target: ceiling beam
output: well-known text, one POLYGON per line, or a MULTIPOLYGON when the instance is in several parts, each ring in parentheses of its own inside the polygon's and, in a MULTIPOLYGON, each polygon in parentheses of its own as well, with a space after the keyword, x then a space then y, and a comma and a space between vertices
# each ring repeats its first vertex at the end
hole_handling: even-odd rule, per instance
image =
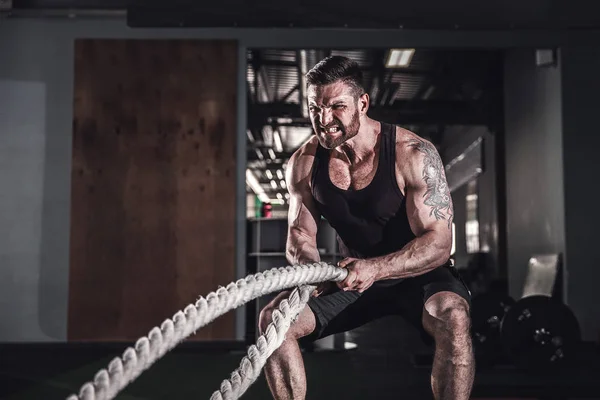
MULTIPOLYGON (((405 125, 410 124, 464 125, 491 125, 503 116, 490 113, 487 104, 465 101, 411 100, 399 100, 388 106, 372 106, 367 113, 372 118, 390 123, 405 125)), ((272 103, 268 104, 251 104, 248 108, 248 122, 250 127, 263 126, 269 124, 273 124, 281 126, 311 126, 309 118, 303 118, 299 104, 281 103, 272 103)))
POLYGON ((297 84, 292 88, 278 100, 284 102, 288 100, 290 96, 292 96, 295 92, 300 90, 300 85, 297 84))
MULTIPOLYGON (((404 68, 387 68, 383 65, 376 64, 375 65, 365 66, 360 67, 361 71, 365 72, 384 71, 396 74, 402 74, 414 76, 427 76, 431 74, 431 71, 417 68, 412 68, 408 67, 404 68)), ((262 66, 279 67, 284 67, 297 68, 298 64, 297 62, 285 60, 271 60, 261 59, 260 63, 262 66)), ((383 64, 385 61, 385 57, 377 55, 377 59, 381 58, 381 63, 383 64)), ((381 54, 386 54, 382 50, 381 54)), ((376 59, 375 55, 372 59, 376 59)))
MULTIPOLYGON (((549 29, 554 30, 596 28, 600 25, 600 18, 592 5, 574 7, 572 2, 558 2, 554 0, 537 0, 533 1, 511 0, 496 3, 486 2, 451 2, 440 0, 409 2, 392 2, 383 7, 365 7, 363 3, 345 4, 341 10, 337 2, 326 0, 320 2, 295 0, 284 2, 268 2, 264 3, 239 0, 228 1, 226 6, 218 2, 178 1, 172 4, 159 0, 135 1, 129 9, 128 18, 129 25, 135 27, 235 27, 258 28, 278 27, 282 28, 399 29, 449 29, 456 30, 549 29)), ((81 0, 68 2, 83 4, 81 0)))
POLYGON ((181 0, 167 3, 163 0, 13 0, 13 10, 62 10, 66 12, 77 9, 126 10, 129 6, 128 23, 134 27, 204 27, 295 28, 354 29, 359 28, 392 29, 496 30, 535 29, 563 30, 568 29, 597 29, 600 25, 600 17, 591 1, 584 5, 552 0, 506 0, 502 2, 471 2, 450 2, 443 0, 435 0, 415 2, 392 2, 383 7, 364 7, 363 3, 345 4, 341 10, 338 3, 327 0, 319 2, 319 6, 313 1, 292 0, 287 2, 267 2, 263 4, 241 0, 229 0, 224 7, 222 3, 181 0))
POLYGON ((253 51, 253 62, 255 81, 255 90, 257 91, 258 99, 262 95, 264 100, 267 102, 273 102, 276 100, 275 97, 274 90, 270 84, 267 72, 264 66, 262 57, 260 51, 253 51))

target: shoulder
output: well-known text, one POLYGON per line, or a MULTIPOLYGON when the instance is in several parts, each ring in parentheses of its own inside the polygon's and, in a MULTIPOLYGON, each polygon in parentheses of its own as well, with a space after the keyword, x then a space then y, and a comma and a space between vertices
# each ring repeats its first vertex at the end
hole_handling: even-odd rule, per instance
POLYGON ((444 167, 442 161, 436 148, 430 141, 404 128, 396 127, 396 160, 398 173, 402 176, 405 183, 412 181, 419 180, 427 170, 434 169, 442 174, 444 167))
POLYGON ((313 135, 299 148, 294 152, 287 163, 286 174, 287 185, 292 189, 300 185, 309 184, 310 177, 318 145, 318 139, 313 135))
POLYGON ((318 139, 313 135, 301 146, 293 153, 289 160, 288 165, 288 169, 297 170, 304 170, 308 168, 310 170, 314 161, 318 145, 318 139))
POLYGON ((428 140, 420 136, 413 132, 401 127, 396 127, 396 146, 397 158, 401 158, 410 161, 415 161, 415 159, 422 158, 423 155, 432 155, 434 152, 436 156, 438 153, 436 147, 428 140))

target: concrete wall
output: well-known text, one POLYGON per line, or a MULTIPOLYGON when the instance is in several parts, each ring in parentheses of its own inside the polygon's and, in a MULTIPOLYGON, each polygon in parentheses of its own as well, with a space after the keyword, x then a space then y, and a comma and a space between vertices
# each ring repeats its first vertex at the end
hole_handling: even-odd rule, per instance
MULTIPOLYGON (((35 340, 43 335, 39 321, 40 309, 39 294, 46 282, 42 282, 41 260, 43 239, 41 233, 44 184, 44 172, 46 141, 45 123, 46 117, 45 110, 46 86, 42 83, 34 81, 0 81, 0 186, 2 190, 0 197, 0 314, 0 334, 6 338, 24 340, 35 340)), ((64 302, 59 309, 64 312, 64 302)))
MULTIPOLYGON (((0 215, 13 221, 0 225, 1 238, 13 237, 12 241, 2 240, 0 246, 2 257, 0 318, 3 322, 0 337, 1 341, 33 341, 64 340, 66 336, 68 261, 69 215, 72 106, 72 47, 59 38, 37 32, 18 29, 16 31, 0 32, 0 52, 2 59, 0 63, 1 101, 0 127, 2 131, 2 183, 3 191, 0 215), (7 141, 14 144, 6 148, 7 141), (14 209, 10 204, 20 207, 14 209)), ((3 31, 8 26, 3 20, 3 31)))
POLYGON ((600 79, 597 74, 600 69, 600 52, 597 46, 572 46, 561 51, 563 98, 562 106, 563 120, 564 198, 565 206, 566 258, 568 277, 566 284, 567 298, 569 304, 575 311, 586 338, 590 340, 600 340, 600 313, 597 306, 600 302, 600 292, 597 287, 600 280, 600 255, 598 251, 598 227, 600 227, 600 214, 597 210, 597 201, 600 197, 598 182, 600 170, 600 134, 598 127, 598 112, 600 108, 600 79))
POLYGON ((565 253, 563 179, 563 162, 561 153, 562 133, 561 66, 538 68, 535 63, 535 54, 533 50, 514 49, 508 51, 505 62, 505 134, 507 202, 507 257, 510 294, 516 298, 521 297, 529 258, 537 253, 565 253))

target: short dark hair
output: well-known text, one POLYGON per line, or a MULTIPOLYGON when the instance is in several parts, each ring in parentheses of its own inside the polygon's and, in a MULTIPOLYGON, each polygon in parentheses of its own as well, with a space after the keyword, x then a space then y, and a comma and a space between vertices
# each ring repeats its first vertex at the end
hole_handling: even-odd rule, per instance
POLYGON ((361 70, 359 64, 355 61, 343 56, 329 56, 317 63, 306 75, 306 79, 307 85, 325 85, 340 81, 350 85, 356 98, 364 94, 365 90, 363 84, 363 75, 361 70))

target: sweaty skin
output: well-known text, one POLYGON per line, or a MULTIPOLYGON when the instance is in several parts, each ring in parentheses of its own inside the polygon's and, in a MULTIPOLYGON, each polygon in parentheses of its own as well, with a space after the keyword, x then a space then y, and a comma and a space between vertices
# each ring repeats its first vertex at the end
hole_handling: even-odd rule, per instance
MULTIPOLYGON (((292 264, 319 261, 316 238, 319 215, 311 193, 310 182, 311 170, 318 144, 331 150, 329 173, 332 183, 341 188, 364 188, 370 183, 377 169, 380 123, 368 117, 369 96, 365 93, 357 97, 347 83, 338 82, 318 87, 309 86, 307 94, 311 119, 315 135, 291 157, 285 174, 290 195, 288 239, 286 253, 288 261, 292 264)), ((416 238, 398 251, 384 256, 368 259, 345 258, 338 265, 349 270, 347 277, 336 284, 343 290, 366 291, 376 280, 414 277, 425 273, 443 264, 449 258, 452 238, 451 227, 453 215, 453 206, 440 156, 432 144, 406 129, 396 128, 396 181, 405 198, 409 223, 416 238)), ((431 378, 432 391, 436 399, 469 399, 474 373, 474 363, 469 330, 468 304, 463 298, 452 292, 440 292, 428 299, 423 310, 423 327, 435 339, 436 347, 431 378)), ((267 381, 275 399, 304 399, 306 395, 306 379, 302 357, 297 340, 315 331, 316 321, 313 312, 307 306, 291 327, 283 344, 268 360, 265 369, 267 381)), ((259 327, 263 332, 271 321, 271 313, 290 292, 283 292, 261 311, 259 327)), ((319 286, 314 295, 321 295, 333 286, 330 282, 319 286)))

